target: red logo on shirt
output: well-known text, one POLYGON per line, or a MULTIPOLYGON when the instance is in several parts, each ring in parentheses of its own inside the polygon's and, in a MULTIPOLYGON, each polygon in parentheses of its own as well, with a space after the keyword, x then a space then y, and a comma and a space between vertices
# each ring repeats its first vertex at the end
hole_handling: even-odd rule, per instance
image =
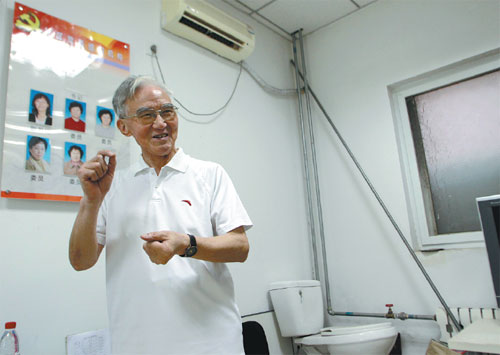
POLYGON ((182 202, 184 202, 188 204, 190 206, 192 206, 191 202, 188 200, 182 200, 182 202))

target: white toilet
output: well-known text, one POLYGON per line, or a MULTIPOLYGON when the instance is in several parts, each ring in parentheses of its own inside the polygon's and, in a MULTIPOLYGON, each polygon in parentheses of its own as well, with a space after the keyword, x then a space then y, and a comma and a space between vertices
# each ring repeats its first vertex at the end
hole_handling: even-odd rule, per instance
POLYGON ((306 354, 361 354, 388 355, 396 340, 397 330, 388 322, 361 326, 324 328, 324 310, 320 282, 315 280, 303 280, 299 281, 276 282, 271 284, 269 289, 272 301, 282 337, 294 337, 294 343, 300 346, 306 354))

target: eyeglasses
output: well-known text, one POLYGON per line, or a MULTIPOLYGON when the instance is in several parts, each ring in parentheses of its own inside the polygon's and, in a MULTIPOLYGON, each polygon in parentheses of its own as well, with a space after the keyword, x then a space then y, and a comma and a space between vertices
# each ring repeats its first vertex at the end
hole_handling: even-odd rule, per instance
POLYGON ((176 112, 178 108, 172 104, 169 103, 164 105, 158 110, 147 108, 142 108, 138 109, 134 115, 122 117, 120 118, 124 119, 128 119, 136 117, 141 124, 145 125, 149 125, 153 123, 156 119, 159 114, 164 122, 171 121, 176 118, 176 112))

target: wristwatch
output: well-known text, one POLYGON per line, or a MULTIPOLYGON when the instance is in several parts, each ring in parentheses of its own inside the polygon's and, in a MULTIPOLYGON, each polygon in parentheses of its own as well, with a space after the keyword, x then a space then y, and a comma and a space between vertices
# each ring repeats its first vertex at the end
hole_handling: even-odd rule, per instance
POLYGON ((185 249, 185 253, 182 255, 179 256, 183 257, 190 257, 194 256, 197 252, 197 246, 196 239, 193 235, 189 234, 186 234, 189 236, 190 240, 190 246, 189 246, 185 249))

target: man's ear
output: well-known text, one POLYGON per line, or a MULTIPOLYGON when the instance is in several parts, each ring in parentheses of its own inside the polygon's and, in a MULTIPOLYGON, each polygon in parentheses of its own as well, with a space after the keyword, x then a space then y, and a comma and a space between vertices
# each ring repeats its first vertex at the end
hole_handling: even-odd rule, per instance
POLYGON ((121 133, 126 136, 128 137, 132 135, 132 134, 128 128, 126 124, 122 119, 118 119, 117 122, 117 126, 121 133))

